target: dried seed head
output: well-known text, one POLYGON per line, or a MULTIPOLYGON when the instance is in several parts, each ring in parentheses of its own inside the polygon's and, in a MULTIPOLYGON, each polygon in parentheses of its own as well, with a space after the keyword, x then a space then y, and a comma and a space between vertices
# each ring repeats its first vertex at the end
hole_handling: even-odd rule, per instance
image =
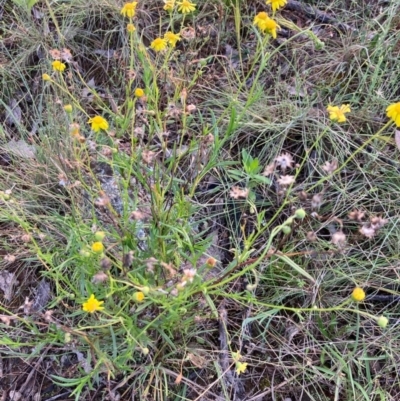
POLYGON ((142 151, 142 159, 145 164, 150 164, 154 161, 156 154, 156 152, 151 151, 147 149, 146 149, 142 151))
POLYGON ((282 175, 277 181, 281 186, 286 187, 294 183, 295 181, 295 177, 290 175, 282 175))
POLYGON ((309 242, 313 242, 317 241, 318 238, 315 232, 311 231, 307 232, 307 233, 306 237, 309 242))
POLYGON ((325 162, 325 164, 321 166, 322 170, 326 172, 328 174, 333 174, 334 172, 338 167, 338 161, 335 159, 330 162, 325 162))
POLYGON ((321 193, 317 194, 315 194, 312 198, 311 202, 311 206, 313 209, 317 209, 317 210, 321 207, 323 199, 323 194, 321 193))
POLYGON ((276 165, 280 167, 283 173, 285 173, 286 169, 289 168, 291 169, 294 162, 294 160, 292 156, 288 153, 284 153, 280 155, 275 159, 276 165))
POLYGON ((237 186, 233 186, 230 191, 230 194, 231 198, 236 199, 245 199, 248 197, 249 193, 249 189, 245 188, 241 188, 237 186))
POLYGON ((360 233, 364 236, 368 238, 373 238, 376 234, 376 233, 375 229, 368 224, 364 224, 359 230, 360 233))
POLYGON ((338 248, 342 248, 345 246, 346 242, 346 235, 341 231, 337 231, 332 235, 331 240, 332 244, 336 245, 338 248))
POLYGON ((351 220, 360 221, 358 222, 362 221, 365 216, 365 212, 355 209, 348 214, 348 218, 351 220))
POLYGON ((274 162, 272 163, 271 163, 265 167, 264 172, 263 171, 262 175, 267 176, 269 176, 273 174, 275 170, 275 162, 274 162))
POLYGON ((377 217, 372 217, 370 220, 371 227, 376 230, 380 229, 381 228, 386 224, 387 224, 388 220, 386 219, 381 218, 383 217, 375 216, 377 217))

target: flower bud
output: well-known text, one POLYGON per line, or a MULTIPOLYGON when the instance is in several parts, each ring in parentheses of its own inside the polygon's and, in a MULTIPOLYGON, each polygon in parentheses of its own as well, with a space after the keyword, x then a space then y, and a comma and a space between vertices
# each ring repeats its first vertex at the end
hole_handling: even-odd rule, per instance
POLYGON ((283 226, 282 228, 282 232, 287 235, 288 234, 290 234, 292 230, 291 229, 289 226, 283 226))
POLYGON ((306 215, 306 213, 304 209, 298 209, 295 211, 295 215, 294 217, 298 219, 304 219, 306 215))
POLYGON ((106 235, 105 232, 101 231, 97 231, 94 235, 94 236, 97 241, 102 242, 104 239, 106 235))
POLYGON ((357 302, 361 302, 365 299, 366 295, 363 289, 358 287, 355 287, 353 291, 351 297, 353 301, 357 302))
POLYGON ((49 75, 45 73, 45 74, 42 75, 42 79, 45 81, 50 81, 51 79, 50 75, 49 75))
POLYGON ((384 316, 380 316, 377 320, 377 325, 378 323, 379 327, 383 328, 383 329, 387 327, 389 320, 384 316))
POLYGON ((71 104, 67 104, 65 105, 64 106, 64 110, 68 113, 72 113, 73 108, 71 104))

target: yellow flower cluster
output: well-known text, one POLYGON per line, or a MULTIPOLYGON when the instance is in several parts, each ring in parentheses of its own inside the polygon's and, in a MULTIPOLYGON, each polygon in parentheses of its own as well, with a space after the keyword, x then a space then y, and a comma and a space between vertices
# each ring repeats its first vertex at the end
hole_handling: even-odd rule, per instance
POLYGON ((255 16, 254 21, 253 23, 264 33, 271 35, 274 39, 277 37, 277 30, 281 28, 279 26, 273 19, 270 18, 266 12, 260 12, 255 16))
POLYGON ((158 52, 162 51, 166 49, 167 45, 170 45, 171 47, 175 47, 177 42, 181 40, 180 35, 181 34, 176 34, 170 31, 166 33, 165 32, 164 38, 159 37, 159 38, 154 39, 151 43, 151 47, 154 51, 158 52))

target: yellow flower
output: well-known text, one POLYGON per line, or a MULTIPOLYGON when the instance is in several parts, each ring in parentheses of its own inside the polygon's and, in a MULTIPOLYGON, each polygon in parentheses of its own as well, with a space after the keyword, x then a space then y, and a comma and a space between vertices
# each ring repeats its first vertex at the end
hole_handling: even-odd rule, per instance
POLYGON ((65 64, 58 60, 56 60, 52 62, 52 66, 55 71, 63 72, 65 70, 66 66, 65 64))
POLYGON ((128 25, 127 23, 127 28, 126 28, 129 33, 131 33, 135 31, 136 30, 135 26, 131 23, 129 23, 128 25))
POLYGON ((178 6, 179 4, 178 10, 184 14, 189 13, 196 10, 196 4, 192 3, 188 0, 182 0, 181 2, 177 2, 178 6))
POLYGON ((145 297, 144 293, 139 291, 139 292, 134 293, 133 296, 133 300, 136 302, 141 302, 143 301, 145 297))
POLYGON ((386 110, 387 114, 388 117, 391 118, 397 127, 400 127, 400 102, 398 102, 388 106, 386 110))
POLYGON ((287 2, 287 0, 267 0, 266 3, 267 5, 270 4, 274 12, 278 9, 285 6, 287 2))
POLYGON ((122 9, 121 8, 121 13, 122 15, 127 17, 130 18, 134 17, 136 9, 137 3, 138 2, 134 2, 130 3, 125 3, 122 9))
POLYGON ((345 113, 349 113, 351 110, 349 105, 341 105, 340 107, 336 106, 329 106, 328 105, 327 110, 329 114, 329 118, 333 121, 337 121, 335 122, 341 123, 346 121, 345 113))
POLYGON ((353 301, 357 302, 361 302, 365 299, 366 295, 363 289, 358 287, 355 287, 353 291, 351 297, 353 301))
POLYGON ((167 45, 167 41, 164 39, 160 38, 156 38, 156 39, 152 41, 151 46, 151 48, 155 50, 157 52, 161 51, 165 49, 167 45))
POLYGON ((165 4, 163 8, 164 10, 168 11, 172 11, 175 5, 175 0, 164 0, 164 4, 165 4))
POLYGON ((270 34, 274 39, 277 37, 277 31, 280 27, 279 26, 273 19, 269 18, 268 14, 265 12, 259 12, 255 17, 253 22, 262 32, 270 34))
POLYGON ((45 73, 45 74, 42 75, 42 79, 45 81, 50 81, 51 79, 50 75, 49 75, 45 73))
POLYGON ((134 93, 136 97, 141 98, 139 97, 143 97, 145 95, 144 90, 140 88, 136 88, 134 93))
POLYGON ((240 374, 241 373, 242 373, 246 371, 248 363, 236 362, 236 372, 239 376, 240 374))
POLYGON ((95 116, 95 117, 89 119, 88 123, 91 124, 91 127, 94 132, 97 132, 101 130, 107 130, 109 127, 108 123, 103 117, 99 116, 95 116))
POLYGON ((101 305, 105 302, 103 301, 99 301, 96 299, 94 294, 92 294, 89 299, 85 302, 83 303, 82 308, 85 312, 92 313, 96 311, 99 311, 104 309, 103 305, 102 307, 101 305))
POLYGON ((169 44, 173 47, 175 47, 178 40, 179 42, 180 38, 180 35, 178 34, 173 34, 175 33, 168 31, 170 32, 165 33, 164 38, 167 42, 169 44))
POLYGON ((103 252, 104 248, 104 244, 103 246, 102 242, 98 241, 93 243, 91 249, 92 247, 92 251, 96 253, 100 253, 103 252))

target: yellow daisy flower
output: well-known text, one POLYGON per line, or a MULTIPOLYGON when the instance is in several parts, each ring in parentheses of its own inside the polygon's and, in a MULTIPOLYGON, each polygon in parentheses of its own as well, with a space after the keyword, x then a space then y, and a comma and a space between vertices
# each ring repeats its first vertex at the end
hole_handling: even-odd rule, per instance
POLYGON ((340 107, 336 106, 331 106, 331 105, 327 107, 327 112, 328 110, 330 120, 340 123, 345 122, 346 120, 345 114, 350 112, 351 110, 349 105, 341 105, 340 107))
POLYGON ((163 51, 167 46, 167 42, 165 39, 159 38, 155 38, 151 43, 151 48, 157 52, 163 51))
POLYGON ((126 17, 130 18, 134 17, 137 5, 137 2, 132 2, 130 3, 125 3, 121 10, 121 14, 126 17))
POLYGON ((52 64, 53 70, 57 71, 62 72, 65 70, 66 66, 65 64, 58 60, 56 60, 52 62, 52 64))
POLYGON ((386 110, 387 114, 388 117, 391 118, 397 127, 400 127, 400 102, 398 102, 388 106, 386 110))
POLYGON ((256 15, 254 19, 253 24, 257 26, 262 32, 270 34, 274 39, 277 37, 277 31, 280 27, 279 26, 274 20, 270 18, 266 12, 261 12, 256 15))
POLYGON ((163 8, 164 10, 169 11, 173 11, 175 4, 175 0, 164 0, 164 4, 165 4, 163 8))
POLYGON ((82 308, 85 312, 92 313, 96 311, 99 311, 104 309, 103 305, 102 307, 101 305, 105 302, 103 301, 99 301, 96 299, 94 294, 92 294, 88 300, 82 304, 82 308))
POLYGON ((178 6, 179 4, 178 10, 184 14, 186 14, 195 11, 196 7, 196 4, 192 3, 188 0, 182 0, 181 2, 177 2, 178 6))
POLYGON ((353 301, 357 302, 361 302, 365 299, 366 295, 363 289, 359 287, 355 287, 353 291, 351 297, 353 301))
POLYGON ((99 116, 95 116, 95 117, 89 119, 88 123, 91 124, 91 127, 94 132, 97 132, 101 130, 106 130, 109 128, 109 124, 108 123, 103 117, 99 116))
POLYGON ((274 12, 280 8, 285 6, 287 2, 287 0, 267 0, 266 3, 267 5, 270 4, 274 12))
POLYGON ((164 38, 167 42, 169 44, 173 47, 175 47, 177 42, 180 40, 180 35, 178 34, 173 34, 175 33, 168 31, 170 32, 165 33, 164 38))

